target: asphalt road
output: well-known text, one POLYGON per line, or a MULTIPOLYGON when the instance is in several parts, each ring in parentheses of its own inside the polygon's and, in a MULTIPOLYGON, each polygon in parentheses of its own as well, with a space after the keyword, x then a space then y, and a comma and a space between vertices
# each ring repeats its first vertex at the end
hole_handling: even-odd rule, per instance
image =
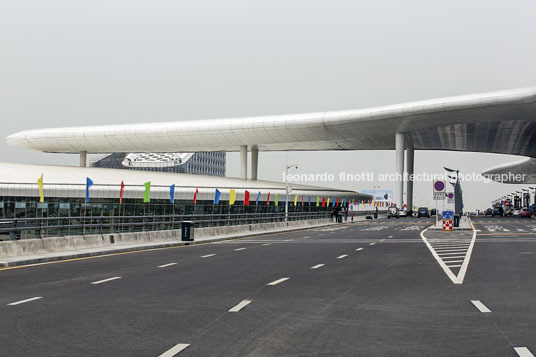
POLYGON ((476 238, 472 231, 449 233, 423 231, 432 221, 406 218, 361 223, 208 244, 164 249, 0 270, 0 356, 152 356, 167 355, 194 356, 530 356, 536 352, 536 221, 510 218, 475 218, 476 238))

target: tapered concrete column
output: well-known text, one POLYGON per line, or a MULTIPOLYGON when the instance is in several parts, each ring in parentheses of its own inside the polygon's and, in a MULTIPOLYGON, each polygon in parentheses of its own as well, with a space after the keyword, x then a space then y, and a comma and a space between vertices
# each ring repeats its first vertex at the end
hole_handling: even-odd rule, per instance
POLYGON ((241 179, 246 180, 247 180, 247 145, 241 145, 240 148, 240 153, 241 173, 241 179))
POLYGON ((81 151, 80 154, 80 167, 86 167, 87 165, 87 152, 85 151, 81 151))
POLYGON ((396 151, 395 155, 396 163, 396 190, 395 203, 400 210, 403 206, 403 192, 404 182, 403 178, 404 166, 404 160, 405 138, 404 133, 395 133, 395 147, 396 151))
POLYGON ((259 152, 258 147, 255 146, 251 148, 251 180, 257 180, 258 168, 258 156, 259 152))
POLYGON ((408 177, 407 186, 407 196, 406 198, 407 202, 408 210, 413 210, 413 181, 411 177, 414 173, 414 150, 412 147, 408 147, 406 151, 406 160, 407 160, 406 164, 408 177))

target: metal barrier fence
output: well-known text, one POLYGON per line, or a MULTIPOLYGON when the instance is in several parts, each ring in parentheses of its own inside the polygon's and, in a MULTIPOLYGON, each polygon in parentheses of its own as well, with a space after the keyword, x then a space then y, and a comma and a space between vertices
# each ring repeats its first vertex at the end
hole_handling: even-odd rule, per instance
MULTIPOLYGON (((180 215, 113 216, 59 217, 33 218, 7 219, 0 219, 0 240, 11 240, 50 237, 57 237, 79 235, 136 232, 181 229, 182 221, 190 221, 196 228, 280 222, 285 221, 285 213, 246 213, 240 214, 180 215)), ((334 218, 329 211, 319 211, 315 212, 288 212, 288 221, 308 220, 334 218)), ((373 215, 375 211, 351 212, 356 216, 364 216, 373 215)), ((343 218, 350 220, 350 216, 343 218)))

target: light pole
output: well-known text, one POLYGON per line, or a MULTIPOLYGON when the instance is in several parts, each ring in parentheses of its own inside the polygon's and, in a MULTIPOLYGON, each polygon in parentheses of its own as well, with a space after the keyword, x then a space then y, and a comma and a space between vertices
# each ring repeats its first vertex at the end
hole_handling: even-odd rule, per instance
POLYGON ((460 182, 459 177, 459 170, 449 169, 451 168, 444 167, 445 170, 450 173, 454 173, 455 171, 456 175, 455 177, 456 178, 448 176, 450 177, 448 178, 455 179, 455 183, 449 182, 453 185, 455 192, 454 191, 455 197, 455 215, 460 216, 463 214, 463 199, 462 195, 463 191, 462 191, 460 182))
POLYGON ((298 165, 297 164, 294 164, 286 166, 285 171, 285 194, 286 192, 285 199, 285 222, 289 221, 288 220, 288 196, 289 192, 288 175, 288 171, 289 169, 294 167, 297 169, 298 169, 298 165))

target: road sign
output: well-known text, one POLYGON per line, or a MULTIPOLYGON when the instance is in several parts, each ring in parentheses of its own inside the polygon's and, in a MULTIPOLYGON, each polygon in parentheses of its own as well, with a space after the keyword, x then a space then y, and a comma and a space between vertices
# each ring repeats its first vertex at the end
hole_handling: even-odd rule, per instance
POLYGON ((445 198, 445 192, 435 192, 434 190, 433 195, 433 200, 444 200, 445 198))
POLYGON ((445 192, 445 181, 439 180, 438 180, 434 182, 433 186, 434 192, 445 192))
POLYGON ((455 197, 453 192, 448 192, 446 195, 447 199, 447 203, 455 203, 455 198, 453 197, 455 197))
POLYGON ((445 210, 447 211, 442 211, 442 219, 444 220, 453 219, 454 217, 454 212, 451 210, 445 210))

